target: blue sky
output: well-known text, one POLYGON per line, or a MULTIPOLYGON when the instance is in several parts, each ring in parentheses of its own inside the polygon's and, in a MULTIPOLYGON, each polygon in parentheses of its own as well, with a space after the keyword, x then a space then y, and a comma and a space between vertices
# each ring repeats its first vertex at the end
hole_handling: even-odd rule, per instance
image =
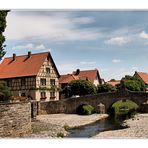
POLYGON ((142 71, 147 72, 148 42, 148 11, 79 11, 53 11, 41 10, 37 11, 21 10, 13 10, 8 13, 7 19, 7 27, 5 32, 6 40, 5 44, 7 45, 6 49, 7 53, 6 53, 5 57, 10 56, 14 53, 18 55, 26 54, 28 51, 32 51, 32 53, 36 53, 44 51, 50 51, 53 57, 58 69, 60 74, 69 73, 73 71, 78 68, 81 70, 88 69, 93 69, 97 68, 99 70, 101 77, 107 80, 112 79, 110 78, 121 79, 125 75, 133 75, 135 71, 142 71))

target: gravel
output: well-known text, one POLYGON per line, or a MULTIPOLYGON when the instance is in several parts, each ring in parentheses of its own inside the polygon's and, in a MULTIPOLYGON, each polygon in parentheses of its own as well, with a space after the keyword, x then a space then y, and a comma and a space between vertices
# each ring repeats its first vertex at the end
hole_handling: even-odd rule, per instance
POLYGON ((33 122, 32 123, 32 134, 24 138, 62 138, 66 136, 68 134, 67 129, 75 127, 81 126, 92 123, 103 118, 105 118, 109 116, 106 114, 96 114, 84 116, 82 116, 74 114, 49 114, 47 115, 41 115, 37 116, 36 120, 33 122))
POLYGON ((130 127, 129 128, 118 130, 113 130, 109 131, 101 132, 93 137, 94 138, 135 138, 133 139, 138 138, 148 138, 148 114, 139 114, 137 115, 132 119, 127 120, 126 119, 125 124, 130 127))

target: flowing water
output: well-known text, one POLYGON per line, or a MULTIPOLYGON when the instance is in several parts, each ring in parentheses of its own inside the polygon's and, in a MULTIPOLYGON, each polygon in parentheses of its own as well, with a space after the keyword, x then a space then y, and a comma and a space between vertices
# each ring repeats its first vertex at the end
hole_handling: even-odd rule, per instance
POLYGON ((127 128, 121 125, 122 122, 120 121, 121 122, 117 122, 114 117, 109 117, 104 119, 103 119, 91 124, 83 126, 76 128, 70 129, 69 131, 69 135, 66 137, 73 138, 86 138, 94 136, 100 132, 109 130, 113 130, 127 128))

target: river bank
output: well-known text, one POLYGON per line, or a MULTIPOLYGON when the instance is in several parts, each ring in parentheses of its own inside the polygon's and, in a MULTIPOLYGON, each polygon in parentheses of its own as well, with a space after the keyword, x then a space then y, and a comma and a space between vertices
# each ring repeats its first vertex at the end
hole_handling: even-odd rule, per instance
POLYGON ((43 115, 37 116, 36 121, 32 122, 32 127, 33 133, 27 138, 49 138, 64 137, 68 135, 67 129, 70 129, 75 127, 79 127, 93 123, 100 120, 104 118, 106 118, 109 116, 106 114, 96 114, 84 116, 82 116, 74 114, 50 114, 48 115, 43 115))
POLYGON ((127 125, 128 127, 128 128, 116 130, 107 131, 101 132, 91 138, 148 138, 148 114, 137 114, 134 118, 126 120, 125 119, 124 125, 127 125))

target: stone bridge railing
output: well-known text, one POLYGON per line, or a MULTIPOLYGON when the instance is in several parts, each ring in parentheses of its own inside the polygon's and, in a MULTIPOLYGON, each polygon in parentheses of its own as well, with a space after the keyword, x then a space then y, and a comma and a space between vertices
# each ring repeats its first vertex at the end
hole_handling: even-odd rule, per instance
POLYGON ((141 107, 143 104, 144 103, 148 101, 148 93, 142 92, 133 92, 125 90, 120 91, 107 93, 102 93, 94 95, 80 96, 82 97, 76 98, 70 98, 57 101, 43 102, 38 102, 38 109, 39 114, 46 114, 63 113, 76 113, 76 111, 77 107, 83 104, 89 104, 97 108, 98 104, 103 103, 105 107, 106 112, 110 106, 114 103, 120 100, 122 100, 126 99, 131 100, 138 104, 141 107))

